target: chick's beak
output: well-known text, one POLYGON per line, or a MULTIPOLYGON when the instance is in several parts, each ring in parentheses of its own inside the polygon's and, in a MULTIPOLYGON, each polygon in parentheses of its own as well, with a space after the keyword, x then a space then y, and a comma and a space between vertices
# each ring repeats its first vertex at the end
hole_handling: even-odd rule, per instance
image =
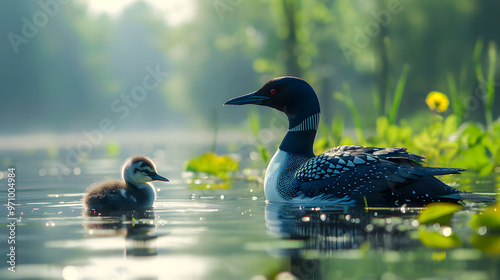
POLYGON ((169 180, 168 179, 157 174, 153 174, 155 175, 151 175, 150 177, 152 180, 161 181, 169 182, 169 180))

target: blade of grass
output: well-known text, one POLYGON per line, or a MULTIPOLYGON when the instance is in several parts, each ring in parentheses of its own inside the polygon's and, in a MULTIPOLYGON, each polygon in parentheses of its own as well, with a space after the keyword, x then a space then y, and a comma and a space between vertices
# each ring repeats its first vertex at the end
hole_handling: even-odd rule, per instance
POLYGON ((457 87, 455 77, 452 73, 448 73, 447 78, 449 91, 452 105, 454 113, 457 117, 459 122, 460 124, 463 118, 463 112, 461 104, 459 98, 458 90, 457 87))
POLYGON ((344 129, 344 121, 342 117, 343 116, 336 116, 333 121, 331 135, 334 142, 333 145, 335 145, 339 144, 342 138, 344 129))
POLYGON ((391 110, 389 116, 389 120, 391 124, 394 124, 397 116, 404 91, 405 86, 408 75, 410 69, 410 65, 406 63, 403 67, 401 74, 397 82, 396 88, 394 93, 394 97, 392 103, 391 110))
POLYGON ((212 113, 213 129, 213 136, 212 140, 211 151, 215 153, 216 148, 217 144, 218 133, 219 129, 218 116, 218 111, 214 109, 212 113))
POLYGON ((494 78, 495 80, 496 58, 496 47, 495 42, 491 41, 488 47, 488 57, 489 65, 487 82, 486 86, 487 94, 487 102, 485 105, 485 109, 487 124, 488 129, 491 130, 493 127, 493 119, 492 110, 494 99, 495 87, 495 83, 494 78))
POLYGON ((385 95, 384 100, 384 104, 380 104, 384 108, 381 108, 382 115, 383 114, 387 115, 389 112, 390 105, 392 102, 391 90, 393 85, 394 80, 393 82, 392 72, 389 66, 394 65, 394 61, 391 41, 389 37, 387 36, 383 39, 386 55, 388 68, 387 71, 387 76, 385 88, 385 92, 381 92, 379 93, 381 98, 383 93, 385 95))
POLYGON ((349 86, 346 82, 345 84, 344 82, 343 87, 345 94, 339 93, 341 92, 336 92, 334 95, 335 98, 345 103, 347 106, 353 118, 353 119, 355 126, 356 137, 357 137, 359 143, 362 144, 366 143, 364 137, 362 129, 361 120, 359 113, 354 104, 350 90, 349 86))
POLYGON ((481 61, 480 60, 483 47, 483 43, 482 39, 478 39, 476 42, 473 53, 473 59, 475 67, 476 76, 478 80, 481 85, 484 85, 484 77, 482 69, 481 61))
POLYGON ((382 107, 380 94, 379 90, 375 87, 374 86, 372 91, 374 106, 376 111, 378 115, 379 116, 383 114, 383 110, 382 107))

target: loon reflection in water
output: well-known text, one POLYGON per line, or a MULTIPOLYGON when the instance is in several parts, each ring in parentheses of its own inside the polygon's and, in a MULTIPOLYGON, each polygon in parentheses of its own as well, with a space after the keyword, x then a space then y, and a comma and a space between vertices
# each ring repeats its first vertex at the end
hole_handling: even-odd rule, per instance
POLYGON ((265 212, 265 219, 268 234, 292 242, 289 248, 283 247, 272 249, 272 254, 278 257, 286 256, 290 258, 290 272, 299 279, 307 279, 314 280, 325 279, 325 266, 333 255, 342 257, 350 252, 354 252, 364 246, 376 251, 403 251, 421 246, 421 242, 417 239, 411 238, 409 233, 415 230, 417 213, 415 209, 397 208, 382 210, 367 210, 362 207, 334 207, 300 206, 294 203, 271 203, 266 205, 265 212), (302 241, 301 245, 297 247, 295 241, 302 241))

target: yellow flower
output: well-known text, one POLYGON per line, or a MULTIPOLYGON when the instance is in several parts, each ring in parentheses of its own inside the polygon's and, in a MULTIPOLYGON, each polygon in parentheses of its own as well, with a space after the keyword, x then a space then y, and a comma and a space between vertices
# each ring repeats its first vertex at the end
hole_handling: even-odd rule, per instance
POLYGON ((448 108, 449 104, 449 100, 447 96, 441 92, 433 91, 428 94, 426 98, 426 102, 429 108, 434 111, 441 113, 441 112, 445 112, 448 108))

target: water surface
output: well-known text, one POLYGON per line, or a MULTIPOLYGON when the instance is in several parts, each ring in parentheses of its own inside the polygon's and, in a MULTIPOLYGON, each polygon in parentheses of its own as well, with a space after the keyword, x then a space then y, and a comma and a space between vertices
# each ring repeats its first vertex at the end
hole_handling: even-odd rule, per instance
MULTIPOLYGON (((169 183, 156 182, 157 198, 153 209, 144 216, 131 219, 124 217, 82 217, 81 195, 90 184, 109 179, 118 179, 120 166, 125 158, 135 154, 137 148, 122 148, 120 154, 111 156, 108 152, 96 152, 73 168, 63 169, 53 164, 64 157, 51 157, 48 153, 39 151, 11 151, 7 153, 2 172, 2 216, 7 217, 6 202, 7 166, 16 166, 16 273, 8 271, 9 264, 2 260, 0 275, 3 279, 270 279, 308 279, 500 279, 500 259, 475 248, 469 241, 470 227, 458 227, 457 233, 463 241, 462 245, 447 249, 425 247, 419 237, 417 217, 419 209, 366 209, 339 206, 266 204, 261 184, 253 181, 239 181, 232 183, 230 188, 219 189, 196 186, 187 183, 181 176, 182 162, 186 157, 176 156, 174 148, 153 147, 151 156, 157 165, 159 173, 173 180, 169 183)), ((495 192, 497 187, 494 182, 482 179, 483 184, 469 184, 470 191, 495 192)), ((459 214, 457 224, 467 223, 459 219, 468 219, 468 214, 477 210, 477 206, 469 206, 459 214)), ((8 228, 4 225, 1 234, 3 255, 6 260, 8 228)))

